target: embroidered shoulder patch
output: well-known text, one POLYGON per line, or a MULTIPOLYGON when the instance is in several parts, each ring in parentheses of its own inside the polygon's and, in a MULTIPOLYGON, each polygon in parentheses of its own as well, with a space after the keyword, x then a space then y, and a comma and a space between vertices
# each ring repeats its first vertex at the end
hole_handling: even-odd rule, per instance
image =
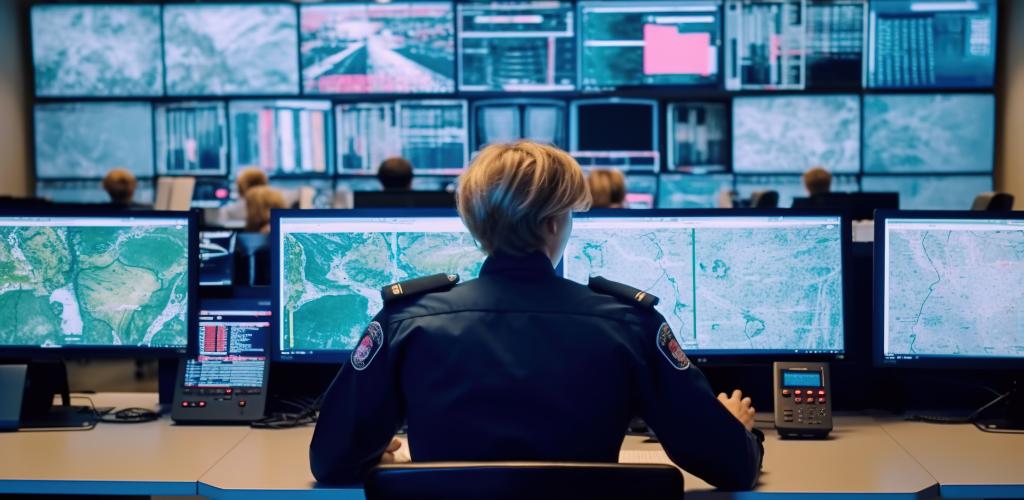
POLYGON ((690 366, 690 361, 676 339, 671 329, 667 323, 662 323, 658 331, 656 340, 658 349, 672 366, 678 370, 687 370, 690 366))
POLYGON ((382 346, 384 337, 381 325, 377 321, 373 321, 368 326, 351 355, 351 364, 354 369, 358 371, 365 370, 371 363, 382 346))

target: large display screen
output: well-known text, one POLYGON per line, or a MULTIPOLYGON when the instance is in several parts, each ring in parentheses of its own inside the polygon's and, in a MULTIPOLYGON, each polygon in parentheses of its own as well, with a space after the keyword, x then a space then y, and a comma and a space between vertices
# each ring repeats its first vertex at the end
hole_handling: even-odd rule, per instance
POLYGON ((187 346, 189 277, 189 221, 183 218, 97 217, 0 217, 0 308, 0 315, 7 319, 0 323, 0 345, 9 346, 54 348, 78 346, 105 347, 183 347, 187 346))
POLYGON ((813 166, 821 166, 834 173, 857 173, 860 169, 860 149, 861 117, 859 97, 854 95, 738 97, 733 100, 733 170, 738 173, 802 173, 813 166))
POLYGON ((689 209, 712 208, 722 207, 723 197, 731 198, 730 194, 734 187, 734 180, 732 175, 724 174, 702 175, 676 174, 660 174, 658 178, 657 208, 684 208, 689 209))
POLYGON ((440 273, 457 274, 464 280, 476 278, 485 257, 459 218, 455 215, 443 217, 280 217, 279 266, 278 270, 280 329, 278 343, 279 353, 286 358, 326 355, 331 351, 351 351, 373 317, 382 308, 381 288, 387 285, 408 279, 440 273))
POLYGON ((564 148, 566 141, 566 119, 565 106, 561 101, 535 100, 516 100, 478 101, 475 105, 475 136, 474 146, 478 148, 494 143, 508 143, 523 139, 527 139, 564 148))
POLYGON ((333 153, 331 137, 331 105, 329 101, 281 100, 277 101, 231 101, 229 105, 231 129, 232 164, 234 173, 249 167, 257 167, 272 175, 288 175, 329 174, 333 153))
POLYGON ((994 84, 996 45, 996 2, 992 0, 938 0, 928 1, 906 0, 870 0, 867 36, 868 49, 865 59, 864 83, 866 87, 883 88, 988 87, 994 84))
POLYGON ((152 109, 148 102, 92 102, 88 103, 57 103, 37 104, 34 110, 36 179, 102 179, 111 168, 126 168, 139 178, 153 177, 153 130, 152 109))
POLYGON ((570 91, 576 89, 576 49, 574 7, 570 1, 541 1, 458 3, 458 32, 460 67, 460 91, 570 91))
POLYGON ((226 106, 223 101, 201 101, 180 103, 158 104, 155 109, 156 148, 157 152, 157 174, 162 175, 222 175, 227 173, 227 158, 228 146, 226 106))
POLYGON ((570 150, 583 167, 611 167, 629 170, 657 171, 660 165, 660 155, 658 145, 658 102, 651 100, 609 98, 573 101, 570 116, 570 150), (621 126, 628 123, 628 127, 621 126))
POLYGON ((900 196, 900 208, 915 210, 966 210, 971 208, 974 198, 979 194, 993 190, 993 178, 989 175, 957 176, 934 175, 918 176, 876 176, 866 175, 861 178, 862 191, 867 192, 898 192, 900 196))
POLYGON ((862 77, 862 67, 864 44, 864 12, 866 8, 864 0, 808 0, 807 5, 807 32, 806 59, 807 89, 846 88, 859 87, 862 77))
POLYGON ((718 82, 721 27, 721 2, 717 1, 583 1, 579 3, 581 86, 584 90, 601 90, 644 85, 685 85, 712 86, 718 82))
POLYGON ((727 107, 725 103, 717 102, 710 103, 694 102, 669 104, 667 116, 668 140, 668 158, 667 169, 695 173, 723 171, 727 168, 726 148, 728 133, 727 107))
POLYGON ((665 317, 683 348, 697 354, 843 353, 843 286, 842 227, 840 217, 694 217, 672 216, 642 217, 591 216, 577 216, 562 263, 566 278, 585 284, 593 275, 628 284, 660 298, 657 310, 665 317))
POLYGON ((298 35, 296 8, 289 4, 213 5, 191 4, 169 4, 164 7, 163 20, 167 91, 168 95, 241 95, 296 94, 298 90, 298 35))
POLYGON ((873 95, 864 96, 864 172, 869 173, 987 173, 993 170, 995 132, 995 100, 993 95, 971 94, 913 94, 873 95))
POLYGON ((55 5, 34 5, 31 10, 32 50, 36 95, 48 97, 69 96, 163 96, 163 72, 160 23, 161 9, 159 5, 55 5))
POLYGON ((396 2, 317 5, 303 5, 300 9, 300 45, 303 89, 306 94, 381 93, 447 93, 455 90, 455 42, 453 9, 451 2, 396 2))
MULTIPOLYGON (((112 202, 109 195, 102 187, 100 180, 93 179, 89 180, 40 180, 35 183, 35 197, 58 203, 79 204, 104 204, 112 202)), ((143 179, 138 181, 133 198, 134 203, 153 206, 155 199, 154 185, 152 180, 143 179)))
POLYGON ((771 0, 767 1, 727 0, 725 7, 725 34, 726 58, 725 87, 729 90, 752 89, 803 89, 806 85, 807 20, 805 8, 806 0, 771 0))

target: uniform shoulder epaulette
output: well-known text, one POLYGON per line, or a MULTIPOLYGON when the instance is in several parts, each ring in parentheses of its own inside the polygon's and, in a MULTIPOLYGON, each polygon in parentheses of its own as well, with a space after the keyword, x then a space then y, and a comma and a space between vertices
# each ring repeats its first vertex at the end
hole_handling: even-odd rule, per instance
POLYGON ((599 293, 613 296, 621 300, 631 304, 652 308, 658 304, 659 298, 653 295, 633 287, 597 276, 589 278, 588 287, 592 290, 599 293))
POLYGON ((450 289, 458 283, 460 278, 457 274, 438 274, 429 276, 417 278, 388 285, 382 288, 381 293, 383 299, 385 303, 399 299, 423 294, 438 291, 450 289))

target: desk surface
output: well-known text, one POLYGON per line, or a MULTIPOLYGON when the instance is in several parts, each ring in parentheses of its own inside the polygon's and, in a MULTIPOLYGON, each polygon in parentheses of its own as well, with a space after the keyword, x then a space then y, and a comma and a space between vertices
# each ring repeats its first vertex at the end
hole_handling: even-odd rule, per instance
MULTIPOLYGON (((95 429, 87 431, 18 432, 0 434, 0 492, 22 494, 65 494, 196 495, 197 480, 251 431, 248 427, 202 427, 173 425, 169 418, 165 417, 153 422, 134 424, 118 424, 98 423, 95 429)), ((157 394, 110 393, 90 396, 97 406, 134 407, 156 407, 157 394)), ((76 398, 72 404, 83 404, 76 398)))
POLYGON ((881 419, 880 423, 883 430, 912 455, 940 484, 941 496, 949 498, 1024 498, 1024 434, 989 433, 982 432, 973 425, 942 425, 903 421, 894 419, 881 419))

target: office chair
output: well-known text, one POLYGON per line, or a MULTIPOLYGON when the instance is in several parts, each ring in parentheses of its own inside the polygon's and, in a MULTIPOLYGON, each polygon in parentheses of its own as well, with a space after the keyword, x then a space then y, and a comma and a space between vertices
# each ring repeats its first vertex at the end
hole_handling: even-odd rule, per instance
POLYGON ((779 201, 779 192, 772 190, 764 190, 762 191, 756 191, 751 194, 750 204, 751 208, 777 208, 779 201))
POLYGON ((972 206, 972 211, 1009 211, 1013 209, 1014 201, 1014 197, 1012 194, 999 192, 986 192, 976 196, 972 206))
POLYGON ((379 466, 373 470, 364 485, 367 500, 473 500, 485 498, 489 500, 534 500, 538 498, 558 498, 588 500, 680 500, 684 498, 683 476, 677 468, 667 465, 579 463, 501 462, 497 463, 421 463, 379 466))

